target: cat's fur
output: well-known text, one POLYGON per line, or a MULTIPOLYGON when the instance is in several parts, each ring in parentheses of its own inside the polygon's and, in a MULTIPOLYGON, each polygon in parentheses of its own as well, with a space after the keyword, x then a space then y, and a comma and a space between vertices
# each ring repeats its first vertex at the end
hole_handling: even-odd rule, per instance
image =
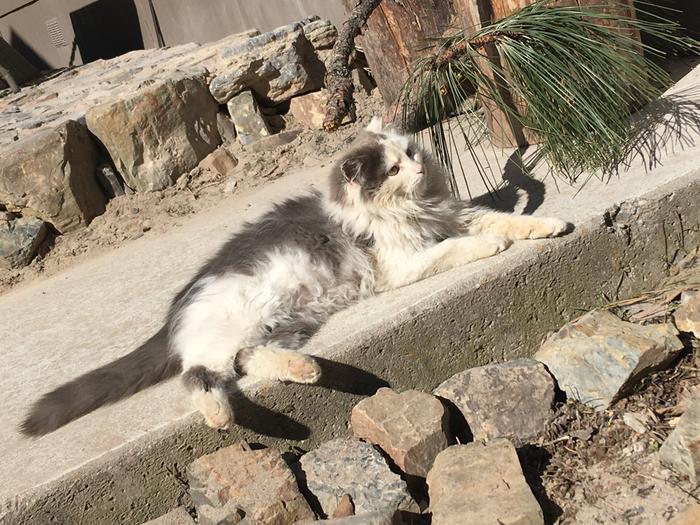
POLYGON ((322 373, 314 358, 297 351, 333 313, 373 293, 397 288, 457 266, 502 252, 515 240, 556 236, 564 233, 568 225, 560 219, 516 216, 474 207, 450 197, 440 170, 410 139, 383 128, 376 118, 356 145, 338 161, 331 173, 329 198, 314 193, 284 201, 232 237, 173 300, 164 329, 132 353, 48 393, 35 404, 20 430, 29 435, 43 435, 105 404, 110 403, 182 371, 182 377, 206 423, 215 428, 226 428, 234 419, 228 396, 233 378, 244 375, 302 383, 315 383, 322 373), (168 336, 169 345, 157 345, 157 339, 168 336))

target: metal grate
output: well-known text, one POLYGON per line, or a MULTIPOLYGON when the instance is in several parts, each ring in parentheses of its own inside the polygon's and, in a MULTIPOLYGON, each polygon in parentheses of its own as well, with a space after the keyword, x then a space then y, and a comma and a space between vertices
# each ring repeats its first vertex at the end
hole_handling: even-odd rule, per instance
POLYGON ((67 46, 68 44, 58 21, 56 18, 51 18, 53 19, 46 20, 45 23, 48 33, 49 38, 52 45, 57 48, 67 46))

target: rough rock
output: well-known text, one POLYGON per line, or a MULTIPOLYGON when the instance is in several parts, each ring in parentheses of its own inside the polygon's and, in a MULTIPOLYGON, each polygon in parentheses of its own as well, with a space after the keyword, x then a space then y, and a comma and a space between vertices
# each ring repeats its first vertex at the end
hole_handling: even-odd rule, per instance
POLYGON ((694 484, 700 484, 700 397, 696 397, 681 417, 677 425, 660 448, 659 453, 660 461, 680 474, 687 476, 694 484))
POLYGON ((87 125, 91 132, 99 138, 108 151, 115 166, 129 187, 138 191, 160 190, 170 185, 181 175, 189 171, 218 146, 221 140, 216 126, 216 115, 218 108, 208 91, 202 75, 182 72, 174 72, 145 82, 136 91, 127 91, 119 98, 92 108, 86 114, 87 125))
POLYGON ((160 517, 142 524, 144 525, 194 525, 195 522, 184 507, 179 507, 160 517))
POLYGON ((75 68, 69 68, 38 83, 26 86, 18 93, 6 95, 0 99, 0 145, 5 145, 34 134, 46 127, 52 128, 68 120, 82 121, 90 108, 119 98, 122 93, 132 92, 154 80, 178 71, 202 74, 206 71, 215 74, 219 49, 231 47, 260 34, 256 29, 228 36, 218 41, 202 45, 193 43, 161 48, 133 51, 108 60, 97 60, 75 68))
POLYGON ((543 514, 523 475, 515 448, 508 440, 501 438, 485 444, 477 442, 449 447, 438 455, 427 479, 433 525, 482 524, 544 525, 543 514))
POLYGON ((245 91, 230 99, 227 105, 232 120, 235 126, 239 140, 242 144, 246 145, 260 139, 271 135, 271 131, 264 117, 261 112, 254 95, 251 91, 245 91))
POLYGON ((249 149, 254 152, 269 151, 293 141, 300 135, 302 130, 296 129, 298 130, 289 130, 280 132, 271 136, 262 138, 250 144, 249 149))
MULTIPOLYGON (((308 129, 323 129, 323 122, 325 114, 325 109, 329 96, 328 91, 322 90, 292 98, 290 102, 290 112, 299 123, 308 129)), ((340 124, 346 124, 355 120, 355 112, 353 106, 351 110, 342 120, 340 124)))
POLYGON ((309 22, 303 25, 303 33, 307 39, 316 50, 322 50, 332 48, 336 41, 338 34, 337 30, 333 24, 330 21, 317 19, 309 22))
POLYGON ((303 24, 295 23, 274 30, 249 39, 239 44, 219 49, 219 60, 216 69, 220 72, 210 83, 210 91, 219 102, 226 103, 235 95, 246 89, 251 89, 263 100, 270 102, 281 102, 301 93, 319 89, 322 85, 325 68, 317 56, 313 47, 304 35, 303 24))
POLYGON ((29 217, 27 218, 19 218, 8 221, 0 220, 0 268, 6 269, 24 267, 32 261, 46 236, 47 230, 45 222, 39 219, 29 217))
POLYGON ((190 484, 190 494, 195 505, 209 515, 212 523, 226 523, 225 519, 229 519, 233 524, 242 515, 260 525, 282 525, 313 517, 313 513, 300 492, 293 474, 282 458, 279 452, 271 449, 253 450, 241 445, 233 445, 202 457, 192 463, 187 471, 190 484), (227 508, 228 515, 216 515, 208 506, 219 509, 227 508))
POLYGON ((238 184, 238 180, 234 177, 229 177, 224 183, 222 187, 222 191, 225 193, 232 193, 236 191, 238 184))
POLYGON ((700 524, 700 504, 696 503, 686 508, 674 517, 667 525, 696 525, 700 524))
POLYGON ((355 437, 365 440, 380 447, 404 473, 414 476, 425 477, 431 468, 437 454, 446 448, 449 443, 448 414, 441 402, 432 395, 413 390, 406 391, 399 394, 388 388, 380 388, 376 394, 363 400, 352 409, 351 424, 355 437))
POLYGON ((236 132, 234 124, 231 118, 221 112, 216 113, 217 124, 217 128, 222 139, 222 143, 226 143, 231 142, 236 139, 236 132))
POLYGON ((69 120, 54 128, 46 128, 5 148, 0 159, 0 203, 9 211, 18 212, 24 216, 35 216, 51 224, 61 233, 86 225, 96 216, 104 212, 105 200, 96 178, 96 148, 86 129, 75 121, 69 120))
POLYGON ((302 456, 300 462, 301 474, 309 490, 318 501, 325 516, 332 516, 342 497, 347 494, 351 497, 357 515, 381 511, 392 511, 397 509, 418 511, 417 505, 410 496, 405 482, 396 474, 392 472, 383 457, 372 445, 352 439, 335 439, 302 456))
POLYGON ((683 332, 692 333, 696 338, 700 338, 700 290, 685 290, 681 296, 681 303, 674 313, 674 321, 677 328, 683 332))
POLYGON ((376 85, 365 69, 362 67, 355 67, 352 71, 352 77, 354 85, 356 90, 365 92, 369 96, 376 87, 376 85))
POLYGON ((241 509, 232 500, 217 508, 211 505, 203 504, 197 505, 197 519, 199 525, 245 525, 245 512, 241 509))
POLYGON ((225 176, 234 170, 238 163, 237 159, 227 150, 221 146, 215 150, 206 157, 200 162, 199 167, 205 170, 225 176))
POLYGON ((597 409, 605 409, 650 372, 664 367, 684 348, 677 336, 678 332, 672 324, 638 325, 622 321, 610 312, 597 310, 586 314, 578 320, 568 324, 548 338, 534 357, 545 364, 557 380, 559 388, 565 392, 569 398, 577 399, 597 409))
POLYGON ((523 441, 534 437, 542 431, 552 412, 552 405, 555 393, 554 381, 543 365, 532 359, 517 359, 503 363, 472 368, 459 373, 445 381, 434 390, 434 394, 451 402, 465 418, 474 439, 479 440, 505 437, 519 441, 523 441))
POLYGON ((327 525, 403 525, 404 523, 399 512, 376 512, 357 515, 320 521, 315 521, 307 520, 293 524, 295 525, 312 525, 316 524, 327 525))

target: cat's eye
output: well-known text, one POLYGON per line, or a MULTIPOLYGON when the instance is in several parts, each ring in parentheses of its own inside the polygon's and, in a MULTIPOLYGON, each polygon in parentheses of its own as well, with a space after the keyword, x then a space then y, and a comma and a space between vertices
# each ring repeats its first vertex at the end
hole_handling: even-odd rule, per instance
POLYGON ((398 173, 400 169, 398 165, 394 165, 387 173, 388 176, 394 176, 398 173))

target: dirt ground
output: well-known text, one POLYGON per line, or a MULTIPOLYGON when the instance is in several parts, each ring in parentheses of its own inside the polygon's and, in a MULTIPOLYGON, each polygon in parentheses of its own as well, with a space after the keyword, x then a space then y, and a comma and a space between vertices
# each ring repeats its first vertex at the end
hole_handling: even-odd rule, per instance
MULTIPOLYGON (((382 115, 383 103, 376 88, 370 96, 361 90, 355 92, 357 120, 332 133, 319 130, 305 130, 293 141, 269 151, 253 152, 235 140, 223 145, 239 162, 231 173, 224 176, 197 168, 179 178, 176 184, 164 190, 145 193, 135 193, 114 198, 107 204, 106 212, 93 220, 89 226, 66 234, 53 236, 44 244, 40 253, 28 267, 11 270, 0 269, 0 295, 17 285, 53 275, 85 259, 116 248, 145 235, 156 235, 178 226, 188 216, 214 207, 224 199, 268 183, 290 172, 309 167, 330 166, 333 157, 353 140, 361 127, 365 126, 374 115, 382 115), (232 177, 236 182, 233 187, 232 177)), ((296 129, 301 128, 289 114, 275 119, 278 126, 284 129, 296 129)))
MULTIPOLYGON (((526 476, 545 513, 546 523, 561 525, 658 525, 666 523, 687 506, 700 500, 700 489, 661 465, 656 453, 675 426, 692 399, 700 395, 700 340, 682 336, 686 348, 684 354, 671 368, 657 372, 643 379, 634 391, 607 410, 598 412, 576 401, 560 402, 546 431, 538 441, 521 449, 520 454, 526 476)), ((696 249, 682 261, 662 288, 638 298, 611 305, 610 310, 626 320, 645 324, 671 321, 672 313, 678 305, 679 290, 686 288, 700 288, 700 252, 696 249)))

